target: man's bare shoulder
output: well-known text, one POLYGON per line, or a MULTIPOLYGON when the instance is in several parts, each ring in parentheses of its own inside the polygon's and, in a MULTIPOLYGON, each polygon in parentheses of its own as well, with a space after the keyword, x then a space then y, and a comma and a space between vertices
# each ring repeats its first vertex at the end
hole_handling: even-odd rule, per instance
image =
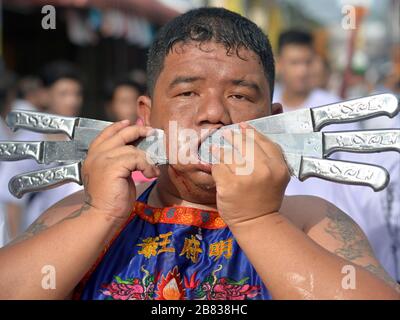
POLYGON ((298 227, 304 231, 308 231, 311 227, 317 224, 326 217, 328 207, 333 205, 325 199, 316 196, 302 195, 297 195, 293 196, 285 196, 282 203, 281 212, 287 218, 298 227))
POLYGON ((388 275, 375 256, 373 251, 365 234, 353 219, 330 202, 318 197, 312 196, 286 196, 282 204, 281 213, 299 228, 305 232, 312 240, 328 251, 348 261, 364 268, 378 277, 400 293, 400 288, 394 280, 388 275))

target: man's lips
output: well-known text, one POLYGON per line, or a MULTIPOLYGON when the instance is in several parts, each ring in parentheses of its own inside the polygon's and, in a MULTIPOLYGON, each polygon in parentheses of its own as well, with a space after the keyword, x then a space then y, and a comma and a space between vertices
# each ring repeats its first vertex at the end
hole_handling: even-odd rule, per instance
POLYGON ((201 144, 207 139, 220 128, 215 128, 213 129, 209 129, 206 133, 201 136, 198 142, 197 151, 198 149, 197 158, 199 163, 196 165, 200 168, 199 169, 203 171, 211 174, 211 169, 212 165, 210 163, 202 161, 200 158, 199 152, 200 150, 201 144))
POLYGON ((193 165, 200 170, 211 174, 211 164, 207 162, 202 161, 200 157, 200 150, 202 143, 218 130, 220 128, 211 128, 209 129, 203 129, 197 132, 196 136, 192 136, 191 139, 186 139, 184 135, 178 135, 178 139, 175 143, 170 141, 168 144, 169 148, 169 159, 176 159, 178 163, 187 164, 193 165))

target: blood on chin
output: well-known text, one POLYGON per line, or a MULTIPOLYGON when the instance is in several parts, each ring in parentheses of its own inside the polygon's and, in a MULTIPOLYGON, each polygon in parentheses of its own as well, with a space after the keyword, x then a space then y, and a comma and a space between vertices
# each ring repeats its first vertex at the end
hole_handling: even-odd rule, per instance
POLYGON ((191 184, 194 188, 198 188, 208 192, 215 192, 216 188, 215 182, 211 174, 211 171, 206 168, 196 165, 189 165, 185 166, 170 166, 175 177, 187 186, 189 190, 191 184))

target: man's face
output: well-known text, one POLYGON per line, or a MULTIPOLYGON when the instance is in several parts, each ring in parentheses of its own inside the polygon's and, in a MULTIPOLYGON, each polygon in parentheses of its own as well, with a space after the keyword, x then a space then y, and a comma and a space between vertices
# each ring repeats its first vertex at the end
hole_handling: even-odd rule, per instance
POLYGON ((65 116, 77 116, 80 111, 82 103, 82 89, 80 83, 75 80, 65 78, 57 81, 50 87, 49 92, 49 99, 48 104, 50 112, 65 116))
MULTIPOLYGON (((177 44, 165 59, 163 69, 158 78, 155 87, 147 122, 153 127, 164 129, 168 137, 169 121, 176 121, 178 127, 194 129, 198 134, 203 129, 217 129, 223 126, 269 115, 271 110, 269 87, 260 61, 257 55, 250 51, 243 49, 239 51, 240 58, 234 53, 228 56, 225 47, 214 42, 204 43, 199 47, 197 42, 185 44, 177 44)), ((185 199, 196 197, 196 201, 213 201, 215 196, 215 184, 211 174, 211 166, 202 164, 195 164, 183 165, 178 163, 162 168, 162 174, 167 176, 175 187, 180 196, 185 199)))
POLYGON ((314 53, 310 47, 303 45, 290 44, 285 46, 279 56, 278 63, 278 73, 285 87, 292 92, 300 94, 307 94, 311 88, 311 66, 313 61, 314 53))

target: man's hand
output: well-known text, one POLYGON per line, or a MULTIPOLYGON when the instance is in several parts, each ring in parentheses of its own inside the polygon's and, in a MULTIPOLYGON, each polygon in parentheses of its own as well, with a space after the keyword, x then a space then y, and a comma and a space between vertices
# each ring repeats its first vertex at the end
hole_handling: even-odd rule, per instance
POLYGON ((224 221, 231 227, 262 216, 278 212, 281 206, 285 190, 290 178, 289 172, 279 146, 274 143, 243 122, 241 126, 241 134, 225 131, 224 136, 234 148, 230 150, 214 147, 212 153, 220 162, 212 166, 212 174, 216 182, 217 198, 217 208, 224 221), (246 174, 237 174, 245 168, 253 168, 246 174))
POLYGON ((82 170, 87 204, 106 214, 115 218, 126 218, 130 213, 133 207, 133 204, 136 199, 136 190, 134 182, 131 177, 131 173, 138 170, 143 172, 144 176, 151 178, 158 176, 160 172, 156 166, 148 162, 145 152, 136 148, 129 144, 142 137, 145 137, 151 134, 152 128, 140 126, 129 126, 129 121, 122 121, 114 124, 108 127, 94 140, 90 146, 87 157, 84 162, 82 170))

